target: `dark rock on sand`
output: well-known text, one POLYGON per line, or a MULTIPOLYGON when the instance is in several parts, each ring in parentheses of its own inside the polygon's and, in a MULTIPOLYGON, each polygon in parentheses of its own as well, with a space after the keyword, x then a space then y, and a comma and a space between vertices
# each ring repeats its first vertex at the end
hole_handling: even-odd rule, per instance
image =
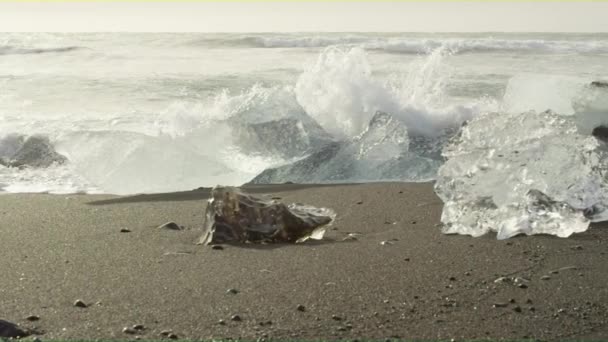
POLYGON ((83 308, 87 308, 88 306, 85 302, 79 299, 75 301, 74 304, 75 307, 83 308))
POLYGON ((14 339, 28 336, 29 334, 25 331, 18 327, 16 324, 3 320, 0 319, 0 338, 12 338, 14 339))
POLYGON ((54 148, 51 144, 49 138, 44 136, 32 136, 25 138, 24 136, 10 135, 0 141, 2 148, 0 151, 0 164, 11 167, 26 167, 43 168, 48 167, 54 164, 62 164, 68 161, 66 157, 56 152, 54 148))
POLYGON ((27 316, 26 319, 27 320, 32 322, 40 320, 40 317, 36 315, 29 315, 31 316, 27 316))
POLYGON ((315 209, 314 213, 307 207, 291 205, 289 207, 282 203, 275 201, 269 201, 252 196, 232 187, 216 187, 212 190, 211 197, 206 209, 204 225, 204 233, 199 240, 199 244, 211 244, 231 242, 296 242, 311 236, 317 228, 332 222, 331 212, 326 209, 315 209))
POLYGON ((602 88, 608 88, 608 81, 594 81, 589 84, 593 87, 602 88))

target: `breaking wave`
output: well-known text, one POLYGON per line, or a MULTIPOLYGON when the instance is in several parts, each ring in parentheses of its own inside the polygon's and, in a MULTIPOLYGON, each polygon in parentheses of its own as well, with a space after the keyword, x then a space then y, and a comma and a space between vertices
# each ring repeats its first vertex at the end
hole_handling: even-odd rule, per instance
MULTIPOLYGON (((321 35, 307 36, 278 35, 274 36, 242 36, 219 40, 214 40, 214 44, 221 44, 246 47, 271 48, 315 48, 344 45, 352 47, 356 46, 369 50, 379 50, 390 52, 408 54, 419 54, 428 53, 438 48, 443 48, 454 53, 495 52, 562 53, 608 53, 608 39, 580 40, 514 39, 492 38, 428 38, 406 37, 381 37, 349 35, 345 36, 327 36, 321 35)), ((211 40, 203 40, 199 42, 209 43, 211 40)))
POLYGON ((58 47, 50 48, 29 48, 4 45, 6 46, 0 46, 0 55, 18 55, 37 54, 54 53, 58 53, 69 52, 77 50, 82 49, 82 47, 74 46, 58 47))

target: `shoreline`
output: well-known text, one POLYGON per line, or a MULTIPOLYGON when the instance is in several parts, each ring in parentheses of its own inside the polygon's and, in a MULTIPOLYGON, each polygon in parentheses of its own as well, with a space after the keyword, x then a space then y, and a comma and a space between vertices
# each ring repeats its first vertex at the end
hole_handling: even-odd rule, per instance
POLYGON ((246 186, 242 189, 259 195, 273 193, 287 203, 298 202, 334 209, 338 215, 323 241, 292 245, 225 245, 222 251, 194 244, 202 232, 202 218, 209 189, 170 193, 128 196, 96 195, 3 194, 0 198, 0 232, 3 244, 0 261, 0 318, 42 332, 41 339, 160 339, 162 331, 171 330, 180 339, 242 338, 297 339, 399 338, 410 339, 522 339, 600 339, 608 335, 608 228, 608 224, 593 224, 587 232, 564 239, 545 235, 515 237, 499 242, 493 233, 479 238, 442 234, 437 226, 443 204, 432 191, 432 183, 369 183, 359 184, 246 186), (186 227, 183 231, 160 230, 155 228, 170 220, 186 227), (123 328, 139 324, 145 326, 137 335, 123 333, 123 328), (77 298, 87 303, 87 308, 74 307, 77 298), (41 318, 33 323, 25 319, 32 314, 41 318), (356 239, 345 239, 349 233, 357 233, 356 239), (230 320, 236 314, 241 321, 230 320))

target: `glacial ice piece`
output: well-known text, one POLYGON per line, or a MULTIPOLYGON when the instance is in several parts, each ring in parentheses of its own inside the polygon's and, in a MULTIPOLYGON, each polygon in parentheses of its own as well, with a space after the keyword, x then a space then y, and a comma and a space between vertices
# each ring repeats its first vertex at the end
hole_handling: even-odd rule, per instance
POLYGON ((265 170, 250 182, 255 184, 283 183, 288 181, 298 183, 326 183, 351 181, 355 182, 381 180, 408 180, 412 181, 429 179, 433 177, 440 163, 439 161, 419 156, 409 152, 409 141, 407 128, 404 123, 387 113, 378 111, 374 116, 365 130, 358 136, 348 141, 330 143, 305 158, 290 164, 265 170))
POLYGON ((292 204, 288 206, 275 200, 266 200, 249 195, 233 187, 217 187, 213 188, 205 214, 204 223, 204 233, 199 240, 199 244, 263 242, 301 242, 311 239, 322 239, 325 231, 324 226, 330 223, 336 215, 331 209, 314 207, 298 204, 292 204))
POLYGON ((562 237, 587 230, 590 221, 602 221, 608 219, 608 195, 605 175, 607 170, 604 152, 598 148, 598 141, 591 135, 584 135, 579 132, 573 118, 558 115, 550 111, 538 113, 532 111, 518 114, 498 113, 488 113, 477 117, 463 127, 461 133, 444 149, 443 154, 448 160, 439 170, 435 190, 444 203, 442 216, 443 232, 479 236, 494 230, 498 239, 504 239, 520 234, 550 234, 562 237))

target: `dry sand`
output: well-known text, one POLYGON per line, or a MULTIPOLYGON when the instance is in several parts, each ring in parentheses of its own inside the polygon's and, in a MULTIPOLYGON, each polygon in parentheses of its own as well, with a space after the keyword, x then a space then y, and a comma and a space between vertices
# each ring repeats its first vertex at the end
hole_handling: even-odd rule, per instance
POLYGON ((587 232, 565 239, 548 236, 520 237, 500 242, 490 235, 479 238, 442 235, 438 226, 442 205, 429 184, 386 183, 335 186, 257 186, 251 191, 282 197, 285 201, 332 207, 339 215, 325 241, 300 245, 226 246, 222 251, 193 244, 201 233, 202 215, 209 190, 202 189, 191 192, 125 197, 89 195, 0 195, 0 318, 40 331, 42 339, 126 339, 135 337, 122 332, 123 328, 141 323, 145 328, 139 335, 144 339, 160 339, 162 330, 171 330, 181 339, 233 338, 334 338, 536 338, 541 339, 608 338, 608 227, 595 226, 587 232), (171 220, 188 228, 183 231, 158 230, 156 226, 171 220), (494 282, 499 277, 524 277, 524 289, 508 282, 494 282), (73 306, 77 298, 90 305, 85 309, 73 306), (349 233, 359 233, 357 240, 341 241, 349 233), (41 317, 36 323, 25 320, 30 314, 41 317), (232 315, 240 315, 241 322, 231 321, 232 315), (391 245, 380 242, 395 239, 391 245), (131 233, 119 232, 126 227, 131 233), (236 288, 237 294, 226 292, 236 288))

